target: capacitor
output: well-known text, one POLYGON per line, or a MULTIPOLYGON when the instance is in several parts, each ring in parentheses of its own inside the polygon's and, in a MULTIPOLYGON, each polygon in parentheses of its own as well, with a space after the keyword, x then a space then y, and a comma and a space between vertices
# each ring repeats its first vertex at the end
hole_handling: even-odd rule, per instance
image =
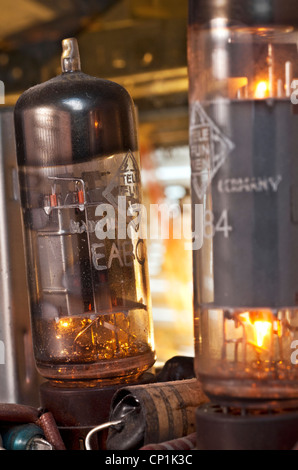
POLYGON ((53 381, 76 382, 93 380, 108 383, 113 383, 136 378, 153 365, 155 358, 149 288, 146 243, 135 220, 138 207, 142 204, 141 189, 140 163, 134 104, 129 94, 122 86, 110 81, 89 76, 81 72, 78 45, 74 37, 62 41, 62 74, 22 93, 15 107, 15 120, 17 155, 25 239, 25 245, 35 358, 37 367, 41 375, 53 381))
POLYGON ((53 450, 53 446, 46 440, 43 432, 41 428, 33 423, 15 426, 7 428, 2 434, 3 447, 7 450, 53 450))
POLYGON ((197 407, 208 401, 198 381, 193 378, 186 380, 181 380, 143 385, 134 385, 123 387, 116 392, 112 400, 110 409, 109 430, 107 441, 107 450, 137 450, 149 444, 157 444, 181 438, 194 433, 195 429, 195 414, 197 407))

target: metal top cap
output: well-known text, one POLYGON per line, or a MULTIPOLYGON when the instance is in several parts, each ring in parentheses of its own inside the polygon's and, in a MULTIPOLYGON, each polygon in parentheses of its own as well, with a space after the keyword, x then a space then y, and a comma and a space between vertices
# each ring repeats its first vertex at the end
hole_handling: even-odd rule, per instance
POLYGON ((61 67, 63 73, 67 72, 71 72, 80 71, 81 69, 80 56, 78 44, 77 40, 74 38, 67 38, 62 41, 62 46, 61 67))

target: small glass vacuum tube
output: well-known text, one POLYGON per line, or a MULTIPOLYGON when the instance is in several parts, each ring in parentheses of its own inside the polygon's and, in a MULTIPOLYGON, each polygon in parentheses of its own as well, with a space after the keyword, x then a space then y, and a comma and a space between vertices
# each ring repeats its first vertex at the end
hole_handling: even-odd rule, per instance
POLYGON ((131 98, 125 89, 116 83, 88 76, 80 71, 80 58, 76 40, 71 38, 63 41, 62 74, 23 93, 15 106, 15 123, 20 186, 26 241, 26 254, 31 307, 34 348, 37 367, 42 376, 55 381, 100 381, 111 383, 137 378, 155 362, 146 247, 137 219, 141 205, 141 185, 138 147, 134 108, 131 98))
POLYGON ((298 335, 298 154, 297 150, 298 116, 297 98, 298 58, 297 8, 294 2, 227 1, 219 2, 190 0, 188 48, 189 73, 190 137, 193 206, 200 203, 204 209, 204 242, 202 248, 193 252, 194 270, 194 298, 196 353, 196 373, 202 382, 206 393, 217 400, 288 399, 298 397, 298 367, 296 354, 298 335))

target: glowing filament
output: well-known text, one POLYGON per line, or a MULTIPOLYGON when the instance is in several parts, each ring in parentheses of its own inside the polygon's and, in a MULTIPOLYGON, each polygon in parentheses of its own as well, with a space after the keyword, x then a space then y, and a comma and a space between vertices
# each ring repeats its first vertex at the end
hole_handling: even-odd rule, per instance
POLYGON ((254 323, 254 325, 255 341, 258 347, 262 347, 264 343, 266 337, 271 334, 272 325, 270 322, 266 322, 258 321, 254 323))
POLYGON ((258 81, 255 91, 255 98, 258 99, 265 99, 269 94, 269 86, 268 82, 264 81, 260 81, 259 83, 258 81))
POLYGON ((266 349, 266 343, 268 343, 268 339, 270 341, 272 330, 273 332, 273 326, 272 321, 268 321, 268 314, 259 314, 255 312, 246 312, 239 315, 239 319, 243 325, 246 332, 247 342, 257 347, 262 349, 266 349))

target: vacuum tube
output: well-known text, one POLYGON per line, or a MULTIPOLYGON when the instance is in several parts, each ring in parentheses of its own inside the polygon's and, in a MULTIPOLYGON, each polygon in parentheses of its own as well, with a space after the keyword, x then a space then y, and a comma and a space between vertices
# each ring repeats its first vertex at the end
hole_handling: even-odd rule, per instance
POLYGON ((296 81, 298 77, 298 20, 296 4, 291 1, 225 1, 189 0, 188 56, 189 68, 190 138, 193 206, 201 204, 204 210, 204 241, 201 249, 193 251, 194 275, 194 320, 195 324, 196 372, 206 393, 217 402, 287 399, 298 399, 298 365, 297 361, 298 329, 298 155, 297 148, 298 116, 296 81))
POLYGON ((97 381, 107 383, 131 380, 138 377, 154 363, 155 358, 153 338, 146 247, 137 219, 141 202, 141 188, 139 158, 134 107, 128 92, 118 84, 81 73, 78 46, 74 38, 62 40, 62 74, 23 93, 15 106, 15 120, 20 189, 26 241, 26 254, 35 357, 37 367, 41 375, 55 382, 97 381))

